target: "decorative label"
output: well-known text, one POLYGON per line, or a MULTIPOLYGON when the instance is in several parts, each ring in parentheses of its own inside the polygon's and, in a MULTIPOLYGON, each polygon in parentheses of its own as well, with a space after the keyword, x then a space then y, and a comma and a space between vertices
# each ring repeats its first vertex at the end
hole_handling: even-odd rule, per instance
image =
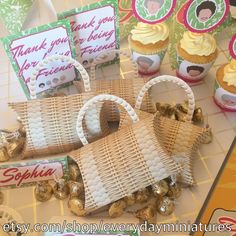
POLYGON ((229 0, 190 0, 188 3, 184 13, 184 23, 185 25, 190 31, 195 32, 203 33, 204 32, 208 32, 216 28, 223 23, 227 16, 229 12, 229 0))
POLYGON ((198 64, 190 62, 185 60, 179 56, 177 56, 177 62, 178 66, 177 70, 179 75, 182 77, 188 79, 186 80, 198 81, 204 78, 207 74, 213 64, 213 62, 212 62, 205 64, 198 64))
POLYGON ((230 41, 229 48, 230 55, 235 59, 236 59, 236 34, 235 34, 230 41))
POLYGON ((166 50, 163 50, 156 54, 146 55, 138 53, 133 51, 132 54, 133 59, 137 62, 138 66, 138 69, 141 74, 152 74, 158 72, 161 64, 166 52, 166 50))
MULTIPOLYGON (((35 66, 41 61, 47 57, 55 54, 64 55, 71 57, 75 56, 75 51, 73 44, 70 24, 67 20, 63 20, 28 30, 22 32, 16 35, 12 35, 2 39, 5 49, 23 88, 28 98, 30 97, 29 90, 29 81, 35 66)), ((50 63, 44 68, 41 69, 37 77, 36 90, 37 94, 47 90, 72 81, 76 78, 74 67, 68 63, 59 61, 50 63)))
POLYGON ((229 235, 230 236, 235 236, 236 228, 236 211, 227 211, 223 209, 215 209, 213 213, 210 220, 209 225, 221 225, 221 227, 218 226, 218 229, 214 231, 204 232, 203 236, 214 236, 217 234, 219 234, 223 236, 225 235, 225 236, 229 235))
POLYGON ((236 94, 231 93, 222 88, 216 80, 215 90, 215 94, 214 96, 215 100, 220 107, 228 109, 234 111, 236 111, 236 94))
POLYGON ((176 0, 167 0, 169 1, 161 0, 132 0, 132 5, 135 16, 141 21, 145 23, 154 24, 161 22, 167 19, 173 12, 175 8, 176 4, 176 0))
POLYGON ((72 31, 74 39, 74 43, 76 47, 76 58, 82 63, 85 68, 90 67, 91 64, 96 56, 104 51, 108 51, 112 49, 119 49, 119 35, 118 4, 117 0, 106 0, 88 5, 81 8, 77 8, 63 13, 58 14, 58 19, 66 18, 70 20, 71 24, 72 31))
POLYGON ((27 186, 31 185, 39 181, 50 180, 54 179, 54 177, 61 178, 68 178, 68 165, 66 157, 62 157, 58 158, 42 159, 30 161, 21 161, 12 163, 4 164, 0 164, 0 187, 11 187, 13 188, 27 186))

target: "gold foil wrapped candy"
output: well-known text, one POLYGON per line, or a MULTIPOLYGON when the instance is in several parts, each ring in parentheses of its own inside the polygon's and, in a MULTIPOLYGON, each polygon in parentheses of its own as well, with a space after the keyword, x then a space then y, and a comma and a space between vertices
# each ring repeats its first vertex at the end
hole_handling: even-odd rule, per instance
POLYGON ((175 115, 176 120, 183 122, 186 122, 186 114, 178 110, 176 110, 175 115))
POLYGON ((80 199, 76 197, 73 197, 69 199, 68 203, 68 207, 72 213, 73 213, 78 216, 83 217, 81 216, 86 216, 87 214, 87 213, 84 209, 84 204, 85 206, 84 200, 80 199))
POLYGON ((131 195, 125 197, 123 200, 126 202, 127 206, 131 206, 135 204, 136 200, 135 194, 131 194, 131 195))
POLYGON ((120 216, 124 213, 124 209, 125 209, 127 205, 125 201, 123 200, 119 200, 115 202, 110 205, 109 210, 108 212, 110 217, 115 218, 120 216))
POLYGON ((10 159, 10 155, 9 157, 6 147, 1 147, 0 150, 0 162, 5 162, 9 160, 10 159))
POLYGON ((202 141, 203 144, 207 144, 211 143, 213 139, 213 135, 212 130, 207 123, 206 128, 207 129, 208 129, 202 141))
POLYGON ((180 104, 176 104, 176 106, 175 106, 177 110, 181 111, 183 113, 187 114, 188 112, 188 101, 184 101, 184 103, 180 104))
POLYGON ((83 183, 79 182, 71 181, 68 182, 70 196, 71 198, 74 197, 81 197, 81 196, 84 192, 84 187, 83 183))
POLYGON ((34 191, 36 199, 41 202, 43 202, 47 201, 51 198, 53 193, 53 189, 51 185, 47 182, 49 181, 41 181, 43 182, 38 182, 36 185, 36 187, 34 191))
POLYGON ((78 181, 81 176, 81 174, 79 168, 77 164, 69 164, 69 169, 70 179, 74 181, 78 181))
POLYGON ((143 203, 147 202, 150 196, 150 194, 149 190, 147 188, 137 191, 135 195, 136 199, 136 203, 143 203))
POLYGON ((199 107, 198 107, 194 110, 193 119, 192 118, 193 122, 198 123, 203 123, 204 122, 204 118, 202 109, 199 107))
POLYGON ((180 197, 181 193, 181 187, 177 184, 170 184, 169 187, 169 191, 167 192, 167 196, 172 198, 176 198, 180 197))
POLYGON ((155 217, 156 212, 155 211, 154 207, 152 206, 148 206, 146 207, 145 207, 141 209, 138 210, 135 214, 136 217, 142 220, 148 221, 155 217))
POLYGON ((67 198, 69 194, 69 188, 65 180, 63 179, 59 179, 57 183, 54 185, 53 189, 54 195, 57 199, 62 200, 67 198))
POLYGON ((10 142, 9 143, 7 147, 7 151, 9 156, 12 158, 14 158, 18 156, 22 151, 24 147, 25 142, 25 138, 17 138, 19 139, 15 139, 10 142))
POLYGON ((171 104, 166 104, 156 103, 157 112, 158 110, 160 113, 160 115, 165 116, 170 118, 173 117, 173 116, 175 112, 175 107, 170 105, 171 104))
POLYGON ((161 199, 157 201, 157 210, 161 215, 166 216, 172 214, 175 209, 175 205, 173 200, 170 198, 165 196, 161 199))
POLYGON ((0 191, 0 205, 2 205, 4 201, 4 196, 3 192, 0 191))
POLYGON ((166 195, 169 190, 169 188, 168 184, 165 180, 161 180, 150 187, 152 187, 152 190, 155 196, 162 196, 166 195))

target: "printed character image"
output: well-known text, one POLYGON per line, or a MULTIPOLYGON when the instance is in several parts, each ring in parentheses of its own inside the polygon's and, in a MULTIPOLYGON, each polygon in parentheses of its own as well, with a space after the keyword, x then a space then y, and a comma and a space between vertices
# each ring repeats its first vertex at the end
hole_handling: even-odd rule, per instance
POLYGON ((64 75, 60 77, 61 82, 62 81, 65 81, 66 80, 66 76, 64 75))
POLYGON ((232 95, 225 94, 223 95, 222 96, 222 100, 224 105, 227 106, 236 106, 236 97, 230 96, 232 95))
POLYGON ((141 72, 148 73, 151 66, 153 65, 154 61, 149 58, 142 56, 141 56, 137 58, 137 62, 139 69, 141 72))
POLYGON ((45 86, 45 84, 44 83, 40 83, 39 86, 42 90, 45 86))
POLYGON ((49 86, 51 86, 51 81, 49 80, 45 83, 49 86))
POLYGON ((188 72, 189 76, 194 77, 196 77, 202 74, 204 70, 204 68, 199 66, 188 66, 187 69, 187 74, 188 72))
POLYGON ((205 22, 213 16, 216 11, 216 4, 214 2, 210 1, 203 1, 196 9, 196 13, 197 17, 200 22, 205 22))
POLYGON ((59 80, 58 78, 53 78, 52 82, 56 84, 60 81, 59 80))
POLYGON ((85 66, 87 66, 89 62, 86 60, 85 60, 81 63, 85 66))
POLYGON ((149 15, 156 15, 157 13, 161 8, 164 2, 164 0, 145 0, 144 3, 144 5, 147 10, 149 15))

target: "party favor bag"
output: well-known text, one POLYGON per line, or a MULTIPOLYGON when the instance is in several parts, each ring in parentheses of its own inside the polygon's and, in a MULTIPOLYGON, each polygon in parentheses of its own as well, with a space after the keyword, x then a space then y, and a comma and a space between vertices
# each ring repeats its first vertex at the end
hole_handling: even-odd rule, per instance
POLYGON ((175 175, 181 171, 180 166, 164 151, 159 142, 157 135, 157 124, 158 116, 152 116, 140 122, 137 115, 131 106, 124 100, 116 96, 103 94, 95 97, 88 101, 80 111, 78 116, 77 131, 81 141, 85 146, 77 150, 70 153, 69 156, 77 162, 81 172, 85 189, 85 211, 92 211, 131 194, 138 190, 146 187, 156 182, 169 176, 175 175), (111 134, 90 144, 89 145, 82 126, 82 121, 85 114, 91 105, 102 101, 112 101, 122 106, 129 115, 132 120, 133 124, 121 130, 111 134))
MULTIPOLYGON (((141 78, 138 75, 138 68, 136 63, 129 54, 123 51, 115 50, 110 50, 112 51, 105 52, 99 55, 94 61, 91 67, 90 75, 91 79, 91 87, 92 91, 109 90, 112 95, 118 96, 122 98, 128 102, 132 106, 134 106, 138 93, 145 83, 146 83, 147 79, 141 78), (128 58, 132 61, 133 71, 134 71, 134 75, 132 79, 119 79, 105 78, 97 80, 95 75, 96 73, 96 65, 97 65, 103 62, 104 58, 111 57, 109 58, 114 58, 114 52, 118 55, 122 55, 128 58)), ((113 102, 105 102, 105 107, 108 121, 119 121, 120 119, 119 111, 116 104, 113 102)), ((154 113, 156 110, 155 104, 153 104, 152 100, 148 93, 146 93, 143 99, 143 103, 140 109, 148 112, 154 113)), ((79 81, 74 81, 75 85, 81 93, 84 91, 84 85, 79 81)))
MULTIPOLYGON (((178 78, 173 76, 164 75, 155 78, 147 82, 140 91, 136 101, 135 107, 135 111, 139 116, 140 120, 151 119, 149 118, 155 115, 140 110, 144 95, 152 86, 161 82, 171 82, 177 85, 182 88, 185 92, 187 96, 188 100, 188 112, 186 118, 186 122, 182 122, 168 118, 159 116, 156 118, 157 132, 157 136, 160 144, 167 153, 177 162, 184 168, 179 177, 179 181, 184 183, 188 185, 193 185, 195 181, 194 182, 192 167, 192 159, 199 145, 207 134, 207 130, 194 125, 191 122, 195 106, 195 101, 193 93, 190 87, 182 80, 178 78)), ((121 111, 121 117, 119 129, 122 129, 132 124, 132 121, 127 114, 121 111)))
MULTIPOLYGON (((76 131, 76 120, 80 109, 88 99, 100 93, 99 91, 91 92, 89 77, 86 71, 80 63, 69 57, 58 55, 54 55, 45 59, 35 67, 35 71, 31 78, 30 92, 32 100, 26 102, 10 103, 9 106, 15 111, 21 119, 26 131, 26 144, 23 153, 23 157, 30 157, 68 152, 81 146, 82 146, 76 131), (81 75, 84 85, 86 93, 60 97, 55 97, 40 99, 36 99, 36 94, 35 90, 37 74, 44 66, 52 61, 58 61, 58 60, 67 62, 75 67, 81 75)), ((91 141, 109 133, 109 128, 104 116, 104 112, 100 112, 101 105, 98 104, 92 107, 87 113, 84 120, 84 125, 87 138, 91 141)))

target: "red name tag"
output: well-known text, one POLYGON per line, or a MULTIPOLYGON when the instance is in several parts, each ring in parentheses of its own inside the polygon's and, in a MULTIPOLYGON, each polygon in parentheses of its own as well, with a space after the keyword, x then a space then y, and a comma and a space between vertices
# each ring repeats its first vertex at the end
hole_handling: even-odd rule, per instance
POLYGON ((51 180, 55 177, 60 178, 68 178, 68 168, 67 157, 59 158, 51 158, 48 160, 43 159, 28 161, 22 161, 13 163, 3 164, 0 165, 0 187, 21 187, 26 185, 33 184, 38 181, 51 180))

